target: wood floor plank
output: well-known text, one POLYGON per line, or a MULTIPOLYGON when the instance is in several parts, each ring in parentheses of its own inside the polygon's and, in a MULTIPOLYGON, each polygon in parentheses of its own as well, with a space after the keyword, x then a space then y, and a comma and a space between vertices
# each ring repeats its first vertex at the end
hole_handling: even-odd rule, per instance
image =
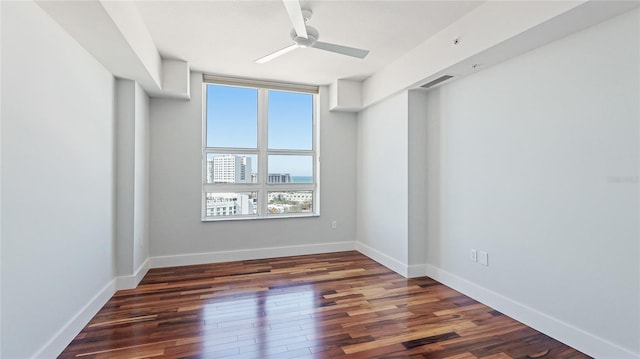
POLYGON ((585 355, 427 277, 406 279, 357 252, 346 252, 155 269, 150 270, 137 288, 117 292, 61 354, 60 358, 297 358, 362 358, 505 359, 534 357, 549 358, 590 358, 585 355))

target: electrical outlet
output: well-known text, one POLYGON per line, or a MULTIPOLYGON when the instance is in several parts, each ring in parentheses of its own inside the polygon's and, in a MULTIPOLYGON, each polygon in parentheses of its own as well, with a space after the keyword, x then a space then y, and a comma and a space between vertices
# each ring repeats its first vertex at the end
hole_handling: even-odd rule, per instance
POLYGON ((483 251, 480 252, 479 260, 480 264, 486 266, 488 266, 488 253, 483 251))
POLYGON ((337 221, 333 220, 335 221, 332 221, 331 227, 332 229, 336 229, 337 227, 337 221))
POLYGON ((475 249, 471 249, 471 251, 470 260, 474 262, 477 262, 478 258, 477 257, 477 251, 475 249))

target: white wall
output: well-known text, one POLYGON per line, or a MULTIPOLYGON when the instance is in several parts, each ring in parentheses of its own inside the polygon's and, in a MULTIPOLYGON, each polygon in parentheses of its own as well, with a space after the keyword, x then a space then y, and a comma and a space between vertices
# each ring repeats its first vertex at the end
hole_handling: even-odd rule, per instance
POLYGON ((131 276, 137 272, 148 256, 148 160, 149 102, 148 97, 139 84, 131 80, 123 79, 117 79, 117 171, 116 221, 117 251, 117 276, 131 276))
POLYGON ((460 283, 471 283, 495 294, 487 298, 505 298, 516 303, 513 315, 537 312, 544 331, 594 356, 605 358, 640 356, 640 318, 639 193, 638 187, 639 157, 640 13, 635 10, 471 76, 455 81, 429 93, 429 170, 440 170, 438 179, 432 172, 428 181, 430 198, 440 195, 437 208, 429 207, 428 262, 460 283), (484 267, 469 260, 470 248, 489 252, 489 267, 484 267))
MULTIPOLYGON (((353 241, 355 237, 356 155, 356 130, 354 114, 328 112, 328 89, 323 87, 320 94, 321 168, 321 217, 207 222, 201 222, 201 197, 202 91, 202 74, 193 73, 191 79, 191 101, 154 98, 150 100, 150 234, 151 238, 150 249, 151 256, 172 256, 182 254, 198 254, 227 251, 252 250, 285 246, 323 245, 336 242, 345 243, 353 241), (331 229, 332 220, 337 220, 337 229, 331 229)), ((211 260, 211 256, 202 260, 211 260)))
MULTIPOLYGON (((2 147, 0 144, 0 267, 1 269, 2 249, 2 186, 2 147)), ((0 273, 0 318, 2 318, 2 277, 0 273)), ((0 46, 0 80, 2 77, 2 46, 0 46)), ((0 357, 2 354, 2 327, 0 324, 0 357)), ((0 112, 0 140, 2 137, 2 115, 0 112)), ((0 109, 2 109, 2 86, 0 86, 0 109)), ((0 4, 0 20, 2 17, 2 7, 0 4)), ((1 38, 2 29, 0 25, 0 36, 1 38)))
POLYGON ((409 277, 422 276, 426 274, 427 204, 430 199, 425 190, 427 175, 427 92, 421 91, 404 91, 389 98, 360 112, 358 116, 358 200, 357 249, 399 273, 409 277))
POLYGON ((358 211, 357 222, 357 241, 366 246, 362 251, 397 271, 402 272, 402 267, 408 265, 408 92, 405 91, 366 109, 358 113, 357 128, 358 195, 357 200, 358 211))
POLYGON ((133 263, 134 229, 135 225, 134 216, 135 175, 135 81, 124 79, 116 79, 116 108, 117 112, 116 121, 116 184, 117 190, 116 195, 115 224, 116 246, 116 275, 121 276, 133 274, 133 263))
POLYGON ((409 266, 418 266, 422 269, 410 276, 425 275, 424 266, 427 262, 427 219, 426 221, 428 203, 431 199, 427 194, 425 186, 428 174, 427 163, 427 120, 427 104, 428 99, 426 91, 419 90, 408 92, 408 146, 407 150, 408 154, 408 260, 409 266))
POLYGON ((134 273, 140 269, 149 256, 149 223, 148 219, 149 215, 149 98, 141 86, 136 81, 135 86, 135 152, 134 150, 135 161, 134 180, 135 184, 134 207, 134 216, 135 226, 134 230, 133 263, 134 273))
POLYGON ((23 358, 32 356, 46 345, 99 292, 112 280, 114 272, 113 232, 114 188, 114 78, 37 6, 30 2, 2 2, 2 114, 2 256, 1 260, 2 310, 2 358, 23 358))

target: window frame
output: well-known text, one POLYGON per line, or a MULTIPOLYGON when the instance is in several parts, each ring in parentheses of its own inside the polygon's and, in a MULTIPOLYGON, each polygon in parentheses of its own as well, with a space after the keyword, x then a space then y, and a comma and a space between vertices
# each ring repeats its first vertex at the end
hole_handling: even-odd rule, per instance
POLYGON ((320 215, 320 195, 319 116, 318 106, 319 96, 318 86, 290 84, 255 80, 229 78, 211 75, 204 75, 202 87, 202 148, 201 209, 201 221, 217 221, 286 218, 311 217, 320 215), (208 85, 229 86, 257 89, 257 148, 215 147, 207 147, 207 99, 208 85), (298 93, 306 93, 312 95, 312 145, 310 150, 268 149, 268 95, 269 91, 280 91, 298 93), (207 183, 208 166, 207 157, 211 154, 257 155, 258 183, 207 183), (311 183, 268 183, 268 159, 270 155, 286 155, 311 156, 313 164, 311 183), (253 215, 207 216, 207 193, 239 193, 242 192, 257 192, 257 213, 253 215), (285 213, 273 214, 268 212, 268 192, 286 192, 288 191, 312 191, 312 212, 298 213, 285 213))

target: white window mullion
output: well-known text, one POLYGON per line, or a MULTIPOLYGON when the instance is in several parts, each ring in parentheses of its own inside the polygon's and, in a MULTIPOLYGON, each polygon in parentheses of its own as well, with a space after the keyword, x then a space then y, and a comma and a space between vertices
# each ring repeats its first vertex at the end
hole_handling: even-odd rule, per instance
POLYGON ((207 174, 208 168, 206 151, 207 143, 207 115, 208 111, 207 106, 207 86, 203 82, 202 89, 202 101, 203 105, 202 124, 202 146, 203 150, 201 153, 202 186, 201 189, 201 217, 202 219, 206 218, 206 214, 207 210, 206 205, 206 194, 205 185, 207 181, 207 174))
POLYGON ((208 147, 204 149, 206 153, 228 154, 256 154, 258 151, 258 149, 244 148, 235 148, 213 147, 208 147))
POLYGON ((267 121, 268 111, 268 91, 264 89, 260 89, 258 92, 258 144, 259 152, 258 161, 259 183, 262 185, 258 195, 258 202, 259 206, 258 215, 263 216, 267 214, 268 204, 267 192, 265 186, 268 180, 267 146, 268 144, 268 125, 267 121))
POLYGON ((271 155, 290 155, 309 156, 313 156, 315 151, 311 150, 277 150, 271 149, 273 150, 268 150, 268 154, 271 155))
POLYGON ((284 184, 269 184, 265 187, 268 192, 275 192, 296 191, 311 191, 315 190, 315 183, 286 183, 284 184))
POLYGON ((320 188, 320 175, 319 177, 320 169, 320 157, 319 144, 320 132, 318 120, 319 116, 318 101, 317 102, 318 97, 314 95, 312 103, 313 108, 312 111, 313 115, 312 134, 312 149, 314 154, 313 181, 315 186, 313 190, 313 213, 320 213, 320 200, 319 196, 320 188))
POLYGON ((216 193, 224 193, 229 192, 227 193, 244 192, 257 192, 263 188, 258 184, 204 184, 203 187, 205 192, 216 193))

